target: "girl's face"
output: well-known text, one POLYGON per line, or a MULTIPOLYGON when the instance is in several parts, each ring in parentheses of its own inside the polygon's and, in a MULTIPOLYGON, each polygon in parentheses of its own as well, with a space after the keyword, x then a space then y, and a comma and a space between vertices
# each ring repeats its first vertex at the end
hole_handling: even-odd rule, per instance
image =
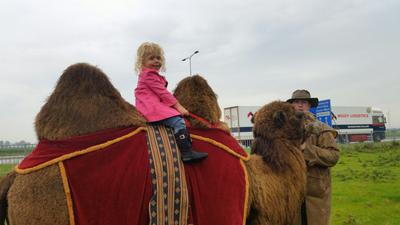
POLYGON ((159 70, 161 68, 162 64, 161 56, 159 55, 150 55, 144 59, 143 66, 146 68, 154 69, 159 70))

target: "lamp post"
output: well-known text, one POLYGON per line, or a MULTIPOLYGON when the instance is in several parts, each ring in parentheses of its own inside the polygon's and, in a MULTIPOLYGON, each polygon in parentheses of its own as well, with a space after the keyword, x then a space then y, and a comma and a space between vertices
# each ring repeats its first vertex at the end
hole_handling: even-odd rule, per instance
POLYGON ((196 54, 200 52, 197 50, 189 56, 181 60, 184 61, 189 60, 190 70, 190 77, 192 75, 191 64, 191 58, 196 54))

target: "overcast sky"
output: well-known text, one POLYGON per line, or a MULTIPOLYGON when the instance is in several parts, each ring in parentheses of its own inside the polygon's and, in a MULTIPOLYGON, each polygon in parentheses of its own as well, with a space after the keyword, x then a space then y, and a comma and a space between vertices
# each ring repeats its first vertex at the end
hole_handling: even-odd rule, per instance
POLYGON ((135 0, 63 0, 1 0, 0 5, 0 107, 0 140, 36 142, 33 124, 35 116, 53 89, 58 78, 68 65, 78 62, 87 62, 99 66, 110 78, 115 86, 129 102, 134 103, 133 91, 138 78, 132 69, 137 47, 144 41, 158 42, 165 50, 167 62, 165 75, 169 81, 171 90, 176 86, 177 82, 189 74, 189 64, 180 60, 197 50, 201 52, 192 58, 192 71, 205 77, 218 95, 221 108, 237 105, 263 105, 273 100, 287 100, 294 89, 309 89, 312 95, 324 99, 331 99, 333 105, 348 106, 375 106, 388 113, 389 127, 400 127, 400 106, 399 102, 400 84, 400 0, 274 0, 196 0, 135 0))

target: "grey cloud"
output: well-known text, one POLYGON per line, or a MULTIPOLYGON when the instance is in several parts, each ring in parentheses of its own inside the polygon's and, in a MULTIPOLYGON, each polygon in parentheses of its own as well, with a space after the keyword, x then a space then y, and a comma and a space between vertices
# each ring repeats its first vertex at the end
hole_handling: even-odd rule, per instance
POLYGON ((0 139, 17 140, 21 139, 34 140, 32 125, 34 116, 52 89, 58 77, 69 64, 82 61, 97 65, 105 71, 127 100, 133 102, 133 92, 137 78, 132 68, 137 46, 144 41, 158 42, 163 46, 167 57, 167 76, 173 88, 177 82, 189 73, 188 64, 180 60, 198 49, 201 53, 193 57, 193 72, 204 75, 219 95, 221 106, 240 105, 261 105, 276 99, 286 100, 294 89, 307 88, 315 95, 321 98, 331 98, 336 105, 373 105, 390 112, 393 126, 400 127, 400 109, 397 98, 400 71, 398 61, 400 31, 398 27, 400 3, 394 0, 375 1, 369 0, 351 0, 327 1, 315 0, 293 1, 226 0, 220 1, 184 1, 168 0, 138 1, 118 0, 113 2, 88 0, 56 1, 45 0, 31 1, 8 1, 0 2, 1 27, 0 48, 2 53, 0 57, 1 79, 1 88, 0 105, 11 105, 1 111, 0 123, 7 129, 0 128, 0 139), (11 126, 14 132, 7 132, 11 126))

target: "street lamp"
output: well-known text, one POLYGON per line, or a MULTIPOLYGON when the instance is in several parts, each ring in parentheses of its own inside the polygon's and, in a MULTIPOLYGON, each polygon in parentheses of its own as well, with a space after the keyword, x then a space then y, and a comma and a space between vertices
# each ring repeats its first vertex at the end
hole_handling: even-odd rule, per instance
POLYGON ((191 66, 191 60, 192 56, 193 56, 198 53, 200 52, 197 50, 195 52, 190 55, 190 56, 183 59, 181 60, 184 61, 189 60, 190 70, 190 77, 192 75, 191 66))

